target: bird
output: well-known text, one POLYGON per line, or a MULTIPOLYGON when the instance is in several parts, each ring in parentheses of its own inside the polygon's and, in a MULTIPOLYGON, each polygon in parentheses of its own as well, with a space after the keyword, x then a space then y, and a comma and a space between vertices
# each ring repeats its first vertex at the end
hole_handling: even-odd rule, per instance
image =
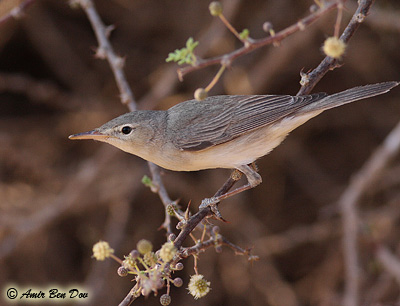
MULTIPOLYGON (((247 177, 247 184, 230 192, 230 196, 259 185, 262 181, 261 177, 251 164, 269 153, 283 141, 290 132, 324 111, 349 103, 386 93, 400 84, 399 82, 392 81, 355 87, 335 94, 318 93, 297 96, 285 95, 221 95, 211 96, 202 101, 190 100, 179 103, 167 110, 138 110, 124 114, 90 131, 68 136, 72 140, 89 139, 105 142, 131 154, 138 156, 163 168, 175 171, 194 171, 219 168, 237 169, 247 177)), ((206 205, 218 202, 223 198, 211 198, 202 204, 206 205)))

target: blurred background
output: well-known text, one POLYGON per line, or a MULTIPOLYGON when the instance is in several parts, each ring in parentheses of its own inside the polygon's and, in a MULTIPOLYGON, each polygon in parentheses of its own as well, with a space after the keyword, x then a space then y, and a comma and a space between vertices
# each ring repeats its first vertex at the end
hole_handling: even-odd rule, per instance
MULTIPOLYGON (((97 41, 84 12, 70 7, 67 1, 36 0, 26 9, 22 18, 1 23, 0 31, 0 291, 10 282, 23 286, 46 287, 51 284, 88 288, 91 298, 89 305, 118 305, 132 287, 129 277, 121 278, 116 273, 118 266, 113 260, 98 262, 91 258, 93 244, 100 240, 107 240, 120 258, 129 253, 141 238, 151 240, 157 250, 165 240, 165 231, 158 230, 164 219, 164 209, 157 195, 141 183, 141 177, 151 174, 145 161, 107 145, 90 141, 68 141, 69 134, 90 130, 128 110, 120 103, 118 90, 107 62, 94 57, 97 41)), ((176 274, 184 279, 184 287, 170 289, 173 305, 338 305, 342 298, 344 282, 341 217, 337 201, 352 178, 400 120, 400 89, 396 88, 388 94, 326 112, 293 132, 283 144, 257 163, 264 182, 256 188, 224 201, 219 208, 229 223, 213 222, 221 227, 221 234, 242 247, 251 247, 260 260, 252 264, 225 247, 220 255, 211 249, 200 256, 198 269, 211 283, 212 291, 204 298, 194 301, 185 288, 193 271, 193 258, 184 259, 185 269, 176 274)), ((195 52, 205 58, 229 52, 240 46, 240 42, 208 10, 209 1, 96 0, 95 4, 104 23, 116 26, 110 38, 116 52, 126 59, 125 73, 141 109, 166 109, 193 96, 194 89, 207 86, 218 70, 217 66, 197 71, 178 81, 175 64, 165 62, 168 53, 183 47, 190 36, 201 43, 195 52)), ((326 37, 333 35, 336 11, 332 11, 308 28, 285 39, 279 47, 268 46, 237 59, 210 94, 297 94, 301 72, 315 68, 323 58, 321 46, 326 37)), ((400 298, 399 285, 376 258, 376 249, 382 244, 398 255, 400 251, 400 165, 397 157, 363 196, 359 205, 362 231, 359 243, 362 272, 362 305, 394 305, 400 298)), ((358 85, 400 79, 400 1, 379 0, 375 2, 370 14, 350 42, 341 68, 328 73, 314 90, 332 93, 358 85)), ((252 38, 263 38, 262 24, 269 20, 277 32, 309 14, 310 0, 228 0, 223 2, 225 15, 239 31, 248 27, 252 38)), ((164 181, 171 199, 179 199, 183 209, 191 200, 194 213, 203 198, 212 196, 229 175, 230 171, 221 169, 187 173, 163 171, 164 181)), ((0 2, 0 15, 4 15, 24 1, 4 0, 0 2)), ((347 24, 356 7, 356 1, 348 0, 341 29, 347 24)), ((159 296, 134 301, 138 305, 159 305, 159 296)))

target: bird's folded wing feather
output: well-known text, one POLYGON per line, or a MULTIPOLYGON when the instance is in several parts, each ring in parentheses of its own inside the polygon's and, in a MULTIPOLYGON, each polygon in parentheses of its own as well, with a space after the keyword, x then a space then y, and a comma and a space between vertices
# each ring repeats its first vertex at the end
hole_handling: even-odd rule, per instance
POLYGON ((187 150, 196 151, 205 149, 212 146, 227 142, 239 136, 272 123, 294 113, 303 107, 319 100, 326 96, 325 92, 303 96, 275 95, 237 96, 220 96, 210 97, 203 101, 197 101, 193 100, 182 103, 170 109, 174 109, 174 114, 181 114, 175 117, 173 136, 172 141, 176 147, 182 150, 187 150), (184 103, 191 103, 191 112, 185 112, 184 103), (178 108, 182 107, 182 111, 178 108))

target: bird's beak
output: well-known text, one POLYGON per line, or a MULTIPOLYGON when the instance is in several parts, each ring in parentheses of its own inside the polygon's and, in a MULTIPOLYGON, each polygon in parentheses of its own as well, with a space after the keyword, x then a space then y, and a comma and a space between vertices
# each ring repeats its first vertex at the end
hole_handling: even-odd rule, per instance
POLYGON ((103 134, 100 132, 96 130, 91 130, 93 131, 84 132, 72 135, 69 136, 69 139, 76 140, 87 139, 100 140, 100 141, 105 139, 109 137, 108 135, 103 134))

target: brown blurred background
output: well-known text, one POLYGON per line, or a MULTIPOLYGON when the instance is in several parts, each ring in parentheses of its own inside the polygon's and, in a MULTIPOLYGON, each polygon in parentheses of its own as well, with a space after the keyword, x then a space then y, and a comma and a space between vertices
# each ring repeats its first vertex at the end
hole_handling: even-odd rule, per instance
MULTIPOLYGON (((158 197, 141 183, 142 175, 150 175, 146 162, 103 143, 68 141, 68 135, 91 129, 128 110, 121 103, 112 73, 107 63, 94 57, 97 42, 83 10, 70 8, 67 1, 37 1, 27 9, 23 18, 2 24, 0 32, 0 292, 10 282, 23 286, 46 287, 51 284, 62 286, 78 285, 89 290, 91 297, 90 305, 116 305, 125 297, 132 285, 129 278, 120 278, 116 273, 118 266, 114 261, 97 262, 91 258, 92 245, 99 240, 108 240, 119 257, 128 254, 142 237, 151 240, 157 249, 165 240, 164 230, 157 230, 164 218, 164 210, 158 197)), ((281 146, 258 163, 264 184, 224 202, 219 208, 229 223, 214 222, 221 227, 221 234, 242 247, 253 247, 253 253, 260 256, 260 261, 251 264, 225 247, 220 255, 211 249, 200 256, 199 271, 211 282, 212 292, 196 302, 187 292, 188 275, 193 274, 193 259, 184 260, 185 270, 176 274, 184 279, 184 287, 171 289, 173 305, 338 305, 343 293, 344 271, 341 247, 341 219, 336 202, 351 179, 400 119, 400 89, 396 88, 388 94, 327 112, 293 132, 281 146)), ((177 80, 176 65, 164 63, 168 53, 183 46, 190 35, 201 42, 197 52, 207 58, 237 49, 241 45, 208 10, 209 1, 97 0, 96 5, 104 23, 115 26, 111 41, 117 53, 125 57, 127 78, 141 109, 165 109, 179 102, 192 98, 195 88, 206 86, 218 69, 212 67, 187 75, 182 83, 177 80)), ((264 47, 235 61, 210 94, 295 94, 299 88, 299 71, 315 68, 323 58, 320 48, 325 38, 332 35, 336 12, 333 11, 302 32, 285 39, 280 47, 264 47)), ((362 266, 362 302, 367 305, 394 305, 400 298, 399 284, 381 267, 375 256, 376 245, 383 244, 399 255, 400 227, 400 167, 398 157, 363 197, 360 206, 363 229, 360 242, 360 259, 362 266)), ((369 16, 350 42, 341 68, 327 74, 314 91, 334 92, 363 84, 400 79, 400 4, 398 0, 377 0, 369 16)), ((312 0, 230 0, 223 2, 226 16, 238 30, 248 28, 252 37, 263 38, 262 24, 270 20, 277 32, 307 15, 312 0)), ((229 175, 229 170, 208 170, 194 173, 180 173, 165 171, 163 177, 171 198, 179 199, 184 208, 190 199, 195 212, 202 198, 212 196, 229 175)), ((344 15, 343 28, 355 10, 356 2, 349 0, 344 15)), ((0 1, 1 15, 22 1, 0 1)), ((136 300, 136 305, 159 305, 159 297, 136 300)), ((6 303, 1 292, 0 306, 6 303)))

